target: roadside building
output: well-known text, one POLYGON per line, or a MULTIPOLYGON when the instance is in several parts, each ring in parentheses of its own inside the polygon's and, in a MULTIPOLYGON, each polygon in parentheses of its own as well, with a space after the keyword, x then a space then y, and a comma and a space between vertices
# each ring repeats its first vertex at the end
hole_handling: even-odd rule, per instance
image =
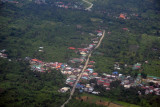
POLYGON ((65 93, 66 92, 71 89, 69 88, 71 87, 64 87, 60 89, 59 92, 65 93))

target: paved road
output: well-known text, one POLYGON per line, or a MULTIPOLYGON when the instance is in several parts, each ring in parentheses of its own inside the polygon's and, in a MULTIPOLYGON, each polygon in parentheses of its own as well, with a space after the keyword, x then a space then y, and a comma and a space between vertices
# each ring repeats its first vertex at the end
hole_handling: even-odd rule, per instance
POLYGON ((90 10, 93 6, 94 5, 90 2, 86 0, 82 0, 85 2, 89 4, 90 6, 85 9, 86 10, 90 10))
POLYGON ((105 30, 104 29, 103 34, 98 43, 96 47, 94 48, 97 49, 99 47, 103 39, 105 34, 105 30))
MULTIPOLYGON (((87 67, 88 63, 92 53, 92 51, 91 51, 88 56, 87 61, 86 59, 85 65, 82 70, 74 85, 71 91, 69 99, 60 107, 63 107, 71 100, 76 88, 76 86, 80 79, 84 71, 87 67)), ((99 41, 97 45, 94 49, 97 49, 100 45, 103 39, 105 34, 105 30, 104 29, 103 34, 99 41)))

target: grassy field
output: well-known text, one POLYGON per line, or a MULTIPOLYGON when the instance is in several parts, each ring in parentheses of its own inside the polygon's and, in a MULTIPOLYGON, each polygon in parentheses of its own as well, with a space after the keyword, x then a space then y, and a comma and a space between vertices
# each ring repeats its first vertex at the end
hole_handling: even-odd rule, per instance
POLYGON ((97 22, 104 21, 102 19, 98 18, 91 18, 89 19, 93 22, 97 22))
POLYGON ((88 0, 86 1, 93 2, 98 0, 88 0))
POLYGON ((79 100, 84 99, 82 100, 88 103, 92 103, 103 106, 112 107, 140 107, 140 106, 132 104, 126 103, 127 102, 115 101, 110 100, 112 99, 97 96, 89 94, 85 94, 87 93, 84 94, 83 93, 79 99, 78 97, 75 99, 79 100))

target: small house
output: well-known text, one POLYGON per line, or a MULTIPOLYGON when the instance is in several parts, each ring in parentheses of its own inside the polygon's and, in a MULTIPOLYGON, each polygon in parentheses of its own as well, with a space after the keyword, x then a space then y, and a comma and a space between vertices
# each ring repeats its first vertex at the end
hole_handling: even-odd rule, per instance
POLYGON ((111 73, 114 75, 118 75, 118 71, 115 71, 111 73))
POLYGON ((97 94, 97 95, 101 92, 94 91, 93 90, 92 94, 97 94))
POLYGON ((65 93, 66 92, 71 88, 69 87, 64 87, 60 89, 59 92, 65 93))

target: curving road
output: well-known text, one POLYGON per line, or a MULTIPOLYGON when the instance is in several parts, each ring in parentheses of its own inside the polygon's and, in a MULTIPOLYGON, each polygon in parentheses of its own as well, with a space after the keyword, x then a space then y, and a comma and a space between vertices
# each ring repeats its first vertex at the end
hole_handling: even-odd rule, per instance
MULTIPOLYGON (((85 65, 82 70, 74 85, 70 94, 70 95, 69 99, 60 107, 63 107, 71 100, 73 95, 75 91, 76 86, 80 79, 84 71, 87 67, 89 60, 90 56, 91 58, 92 51, 91 51, 88 56, 87 61, 86 59, 85 65)), ((94 49, 94 50, 98 48, 100 45, 103 39, 105 34, 105 30, 104 29, 103 34, 99 41, 97 45, 94 49)))
POLYGON ((89 10, 93 7, 93 3, 90 2, 86 0, 82 0, 85 2, 89 4, 89 5, 91 5, 84 10, 89 10))

